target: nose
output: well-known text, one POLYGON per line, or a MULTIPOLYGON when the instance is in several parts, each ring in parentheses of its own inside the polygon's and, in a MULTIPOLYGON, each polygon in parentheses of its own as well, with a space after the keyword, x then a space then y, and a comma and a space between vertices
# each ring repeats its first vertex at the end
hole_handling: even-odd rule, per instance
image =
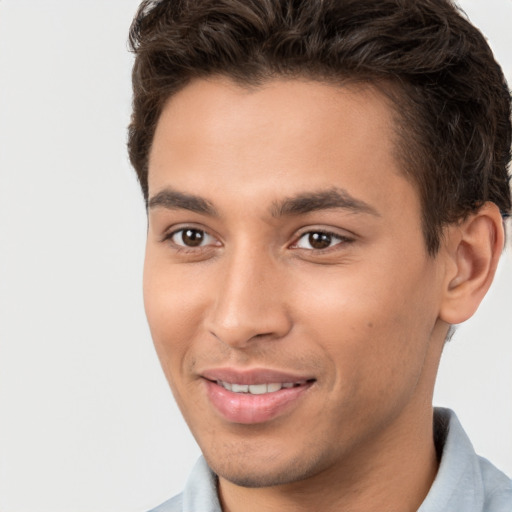
POLYGON ((286 299, 286 278, 277 261, 269 255, 256 254, 248 251, 240 250, 230 256, 225 256, 219 268, 217 293, 207 318, 207 328, 212 335, 223 343, 234 348, 246 348, 254 345, 255 340, 276 340, 285 336, 290 330, 292 326, 291 316, 286 299))

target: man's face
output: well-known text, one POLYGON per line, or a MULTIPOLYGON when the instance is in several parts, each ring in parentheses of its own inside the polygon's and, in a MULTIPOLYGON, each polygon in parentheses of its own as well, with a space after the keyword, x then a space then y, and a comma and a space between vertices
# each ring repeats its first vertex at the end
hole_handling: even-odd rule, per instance
POLYGON ((374 88, 336 87, 315 82, 275 80, 250 91, 223 79, 194 81, 167 103, 158 124, 149 163, 149 223, 144 282, 146 312, 158 355, 179 406, 213 471, 229 481, 248 486, 274 485, 311 477, 334 467, 349 467, 414 432, 419 419, 428 418, 435 375, 446 325, 438 319, 443 278, 443 257, 428 257, 421 229, 419 199, 413 186, 401 174, 395 153, 392 110, 374 88))

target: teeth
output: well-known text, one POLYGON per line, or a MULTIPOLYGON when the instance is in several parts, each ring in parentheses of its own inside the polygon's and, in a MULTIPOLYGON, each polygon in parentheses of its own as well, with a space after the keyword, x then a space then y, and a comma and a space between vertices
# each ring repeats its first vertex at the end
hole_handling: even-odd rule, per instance
POLYGON ((237 393, 247 393, 257 395, 275 392, 279 391, 283 388, 287 389, 300 386, 306 383, 306 381, 295 382, 285 383, 276 383, 260 384, 250 385, 231 383, 223 381, 217 381, 217 384, 221 386, 230 391, 237 393))
POLYGON ((266 384, 259 384, 257 385, 250 385, 249 388, 249 393, 254 394, 264 394, 268 392, 268 385, 266 384))

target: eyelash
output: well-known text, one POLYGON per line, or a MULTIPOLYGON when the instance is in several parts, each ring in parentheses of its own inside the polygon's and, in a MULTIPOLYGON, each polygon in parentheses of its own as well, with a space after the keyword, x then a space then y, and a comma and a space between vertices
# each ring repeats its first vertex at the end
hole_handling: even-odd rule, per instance
MULTIPOLYGON (((354 239, 331 231, 320 229, 311 229, 304 232, 297 237, 295 242, 291 244, 291 248, 312 252, 320 254, 328 252, 340 245, 344 245, 352 243, 354 239), (311 247, 311 248, 300 247, 299 244, 302 239, 308 236, 309 245, 312 245, 311 237, 315 235, 320 235, 320 238, 327 237, 329 246, 320 248, 311 247), (337 243, 330 245, 336 239, 337 243)), ((176 251, 181 252, 195 252, 209 248, 213 245, 220 246, 220 244, 212 244, 200 245, 203 241, 209 237, 214 240, 216 239, 205 230, 193 227, 184 227, 168 233, 163 237, 162 241, 171 243, 176 251), (196 246, 177 243, 173 238, 181 233, 182 238, 186 231, 193 232, 195 235, 200 234, 201 239, 196 246)))
MULTIPOLYGON (((184 244, 179 244, 172 239, 181 233, 182 237, 188 231, 195 233, 196 235, 199 234, 203 240, 209 238, 216 239, 205 230, 193 227, 184 227, 173 231, 169 233, 164 236, 162 241, 165 242, 169 241, 177 251, 181 251, 188 252, 195 251, 207 248, 209 245, 188 246, 184 244)), ((203 241, 201 239, 200 243, 203 241)))
POLYGON ((317 253, 323 253, 332 250, 336 247, 340 245, 345 245, 353 242, 354 239, 337 233, 326 230, 318 229, 314 230, 314 229, 302 233, 297 239, 297 241, 291 246, 299 249, 303 249, 309 251, 313 251, 317 253), (311 245, 311 237, 314 235, 321 235, 321 237, 328 237, 329 239, 329 246, 324 248, 314 248, 308 249, 299 247, 298 244, 304 237, 308 236, 310 245, 311 245), (333 245, 330 245, 334 238, 338 242, 333 245))

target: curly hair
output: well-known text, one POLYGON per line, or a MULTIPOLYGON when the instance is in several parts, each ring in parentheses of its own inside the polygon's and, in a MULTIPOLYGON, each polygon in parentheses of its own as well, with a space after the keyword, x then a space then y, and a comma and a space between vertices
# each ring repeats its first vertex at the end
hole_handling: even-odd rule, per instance
POLYGON ((128 143, 130 159, 137 173, 146 202, 148 198, 148 159, 157 123, 166 101, 194 79, 215 75, 227 76, 242 86, 254 86, 278 77, 300 77, 343 85, 348 81, 363 81, 379 87, 392 101, 396 119, 396 154, 402 163, 403 173, 416 185, 422 205, 422 226, 428 251, 432 256, 438 252, 443 226, 463 219, 489 201, 495 202, 504 217, 511 213, 510 177, 508 173, 511 143, 510 93, 502 71, 484 37, 450 0, 145 0, 140 6, 130 29, 130 46, 135 55, 133 71, 133 110, 128 143))

